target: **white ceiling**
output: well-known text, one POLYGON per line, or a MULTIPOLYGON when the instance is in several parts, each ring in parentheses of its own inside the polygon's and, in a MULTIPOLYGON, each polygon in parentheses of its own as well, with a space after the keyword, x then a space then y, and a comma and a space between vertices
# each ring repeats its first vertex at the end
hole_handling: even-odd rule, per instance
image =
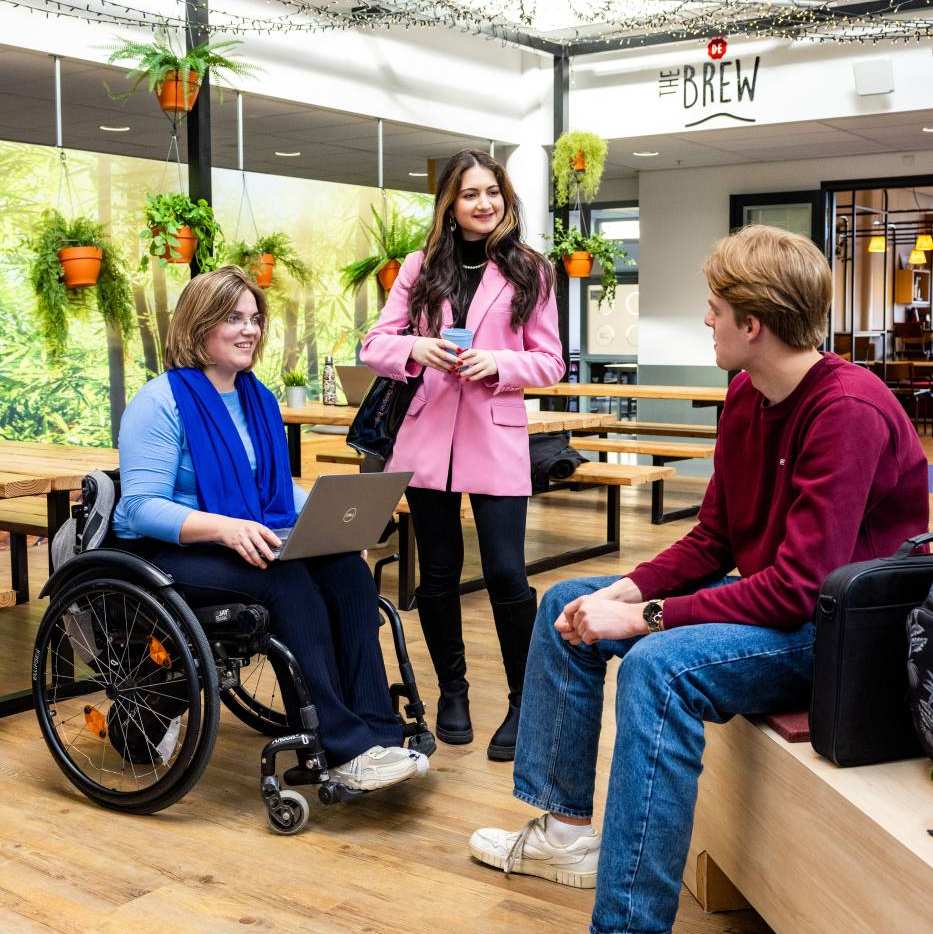
MULTIPOLYGON (((372 118, 265 97, 244 95, 244 163, 247 171, 370 186, 378 185, 377 122, 372 118), (275 151, 301 151, 298 158, 275 157, 275 151)), ((122 102, 111 97, 129 88, 123 69, 74 60, 62 60, 63 143, 64 147, 162 160, 166 158, 169 139, 168 120, 145 87, 122 102), (129 133, 110 133, 99 130, 100 125, 131 126, 129 133)), ((0 45, 0 139, 54 146, 54 70, 50 56, 0 45)), ((427 159, 444 160, 465 147, 488 149, 489 140, 385 121, 383 128, 384 183, 386 188, 427 192, 427 180, 407 173, 427 171, 427 159)), ((237 169, 236 95, 212 88, 212 162, 219 168, 237 169)), ((187 159, 184 123, 178 136, 182 160, 187 159)))
POLYGON ((616 139, 610 141, 605 174, 607 178, 631 176, 634 172, 685 167, 722 166, 743 163, 772 162, 933 149, 933 133, 922 133, 922 126, 933 126, 933 110, 851 117, 828 120, 705 130, 687 133, 616 139), (637 151, 658 151, 658 157, 642 158, 631 155, 637 151))

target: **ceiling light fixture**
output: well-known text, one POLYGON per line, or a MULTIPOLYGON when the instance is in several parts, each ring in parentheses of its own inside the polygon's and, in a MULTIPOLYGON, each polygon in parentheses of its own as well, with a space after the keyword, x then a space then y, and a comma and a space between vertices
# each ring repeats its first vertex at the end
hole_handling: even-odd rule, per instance
POLYGON ((407 174, 411 177, 427 177, 429 173, 425 172, 410 172, 407 174))
POLYGON ((886 238, 882 235, 877 235, 870 238, 867 249, 868 253, 884 253, 886 249, 886 238))
POLYGON ((99 125, 99 128, 101 131, 113 133, 122 133, 127 132, 131 130, 131 126, 117 126, 99 125))
POLYGON ((920 234, 917 238, 914 249, 921 251, 933 251, 933 237, 929 234, 920 234))
POLYGON ((933 133, 933 126, 926 126, 922 127, 922 132, 927 133, 933 133))
POLYGON ((909 254, 908 263, 912 265, 923 265, 926 261, 926 255, 922 250, 914 249, 909 254))
POLYGON ((631 155, 642 158, 647 158, 659 156, 659 152, 655 151, 634 151, 631 155))
POLYGON ((283 158, 296 158, 301 155, 301 151, 284 152, 286 151, 275 151, 275 156, 283 158))

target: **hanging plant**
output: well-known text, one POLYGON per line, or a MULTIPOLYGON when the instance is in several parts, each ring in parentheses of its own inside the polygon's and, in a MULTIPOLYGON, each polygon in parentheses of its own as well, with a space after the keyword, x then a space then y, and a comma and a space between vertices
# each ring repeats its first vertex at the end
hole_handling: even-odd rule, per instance
POLYGON ((230 84, 232 78, 251 77, 258 70, 256 66, 225 54, 241 44, 238 40, 225 40, 218 42, 204 42, 183 53, 174 46, 171 36, 167 31, 160 31, 151 42, 138 42, 121 39, 108 58, 109 63, 128 61, 135 63, 127 77, 132 83, 131 89, 123 98, 134 92, 145 82, 150 92, 157 93, 161 108, 168 112, 188 112, 193 107, 202 81, 209 68, 219 85, 230 84))
POLYGON ((562 261, 568 276, 576 278, 586 278, 591 274, 594 260, 599 262, 601 269, 601 277, 600 282, 602 289, 597 301, 600 306, 605 302, 612 304, 615 298, 616 284, 615 265, 618 260, 624 260, 630 265, 634 264, 624 249, 615 241, 609 239, 598 233, 586 234, 576 227, 571 225, 566 231, 559 217, 554 222, 553 244, 548 256, 555 262, 562 261))
POLYGON ((86 217, 78 217, 69 222, 57 210, 46 210, 42 215, 31 237, 22 246, 30 254, 29 278, 36 295, 42 336, 51 358, 56 361, 63 355, 67 343, 69 310, 84 310, 90 305, 90 296, 96 292, 97 306, 106 322, 117 324, 126 338, 133 332, 135 315, 131 287, 124 262, 101 225, 86 217), (75 249, 89 255, 75 256, 75 249))
POLYGON ((276 232, 258 238, 255 244, 248 245, 243 241, 236 241, 228 248, 226 261, 241 267, 253 278, 260 287, 267 288, 271 285, 274 267, 278 261, 294 280, 305 285, 309 281, 310 271, 305 263, 299 257, 288 235, 282 232, 276 232))
POLYGON ((552 155, 552 169, 554 181, 554 203, 559 206, 567 204, 572 194, 576 192, 583 201, 592 201, 598 191, 604 168, 607 146, 606 141, 594 133, 582 131, 573 131, 562 134, 555 143, 552 155))
POLYGON ((148 268, 150 256, 159 258, 160 265, 189 263, 196 255, 201 271, 210 271, 217 267, 219 257, 224 254, 223 234, 214 216, 211 206, 202 198, 195 203, 184 193, 147 195, 145 214, 147 228, 140 232, 140 237, 145 243, 145 254, 139 267, 144 270, 148 268))
POLYGON ((372 207, 373 225, 363 225, 377 250, 374 254, 349 264, 341 269, 341 283, 344 289, 356 294, 372 275, 376 274, 383 289, 389 291, 406 256, 422 247, 426 236, 428 223, 401 215, 392 208, 385 218, 372 207))

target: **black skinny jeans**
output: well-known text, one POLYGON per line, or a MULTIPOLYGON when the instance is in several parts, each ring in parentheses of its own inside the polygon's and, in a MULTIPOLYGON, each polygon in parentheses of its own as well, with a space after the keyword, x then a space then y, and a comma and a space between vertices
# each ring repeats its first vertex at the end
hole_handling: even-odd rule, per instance
MULTIPOLYGON (((484 580, 492 603, 504 603, 525 600, 530 594, 525 567, 524 547, 528 497, 469 494, 478 536, 484 580)), ((460 515, 462 493, 409 487, 406 492, 414 526, 418 550, 420 576, 419 591, 426 596, 444 596, 458 591, 464 560, 463 536, 460 515)))
POLYGON ((378 635, 379 621, 375 584, 368 565, 357 552, 304 560, 273 562, 264 570, 245 563, 236 553, 222 546, 205 545, 179 546, 147 539, 140 542, 121 541, 118 546, 135 551, 172 576, 190 598, 201 605, 233 601, 258 602, 269 610, 272 629, 295 655, 304 676, 319 717, 322 741, 330 766, 341 765, 375 745, 392 746, 402 745, 402 728, 394 714, 378 635))

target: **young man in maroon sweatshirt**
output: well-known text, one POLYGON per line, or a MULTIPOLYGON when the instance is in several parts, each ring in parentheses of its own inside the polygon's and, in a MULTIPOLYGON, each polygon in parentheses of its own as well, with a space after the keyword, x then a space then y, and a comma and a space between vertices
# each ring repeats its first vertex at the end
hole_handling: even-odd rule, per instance
POLYGON ((704 742, 704 721, 724 722, 734 715, 804 708, 809 700, 814 629, 811 621, 821 584, 830 572, 843 564, 889 555, 908 537, 928 530, 927 462, 915 431, 900 404, 875 375, 818 348, 824 336, 833 287, 829 265, 810 240, 773 228, 754 225, 719 242, 704 268, 710 291, 706 316, 719 368, 744 371, 731 382, 720 422, 713 472, 695 528, 669 548, 621 578, 577 579, 552 587, 540 605, 528 661, 514 774, 516 797, 546 812, 517 833, 489 828, 474 833, 469 844, 474 858, 498 868, 597 890, 591 932, 668 932, 673 925, 690 837, 704 742), (620 656, 616 704, 617 732, 601 839, 590 824, 606 662, 620 656), (725 578, 736 567, 741 577, 725 578))

